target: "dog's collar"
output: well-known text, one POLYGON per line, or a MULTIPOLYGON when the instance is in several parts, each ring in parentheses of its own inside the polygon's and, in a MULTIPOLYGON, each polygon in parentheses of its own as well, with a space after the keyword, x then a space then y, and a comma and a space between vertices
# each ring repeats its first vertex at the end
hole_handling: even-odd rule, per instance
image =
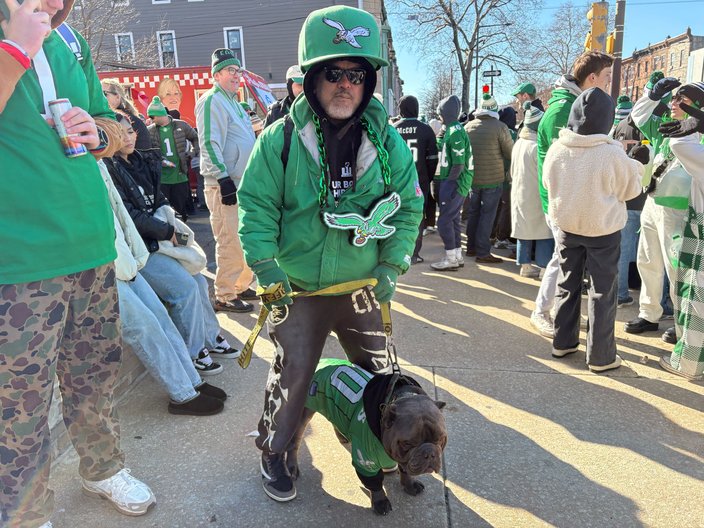
POLYGON ((403 375, 399 373, 393 373, 391 379, 387 387, 386 393, 384 398, 383 405, 387 405, 403 398, 425 393, 419 384, 412 378, 403 375))

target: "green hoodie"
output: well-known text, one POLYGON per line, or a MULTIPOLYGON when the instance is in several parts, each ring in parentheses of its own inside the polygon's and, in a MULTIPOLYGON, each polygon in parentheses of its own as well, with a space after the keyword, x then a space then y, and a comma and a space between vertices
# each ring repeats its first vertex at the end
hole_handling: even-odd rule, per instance
MULTIPOLYGON (((0 206, 0 284, 22 283, 57 277, 90 269, 113 261, 116 255, 112 208, 95 158, 89 154, 74 158, 66 158, 58 134, 44 120, 44 98, 36 69, 32 68, 23 74, 0 116, 0 159, 3 165, 0 206)), ((76 32, 82 56, 79 60, 55 31, 45 39, 42 47, 52 74, 56 98, 68 98, 74 106, 81 107, 93 116, 114 117, 103 94, 86 41, 76 32)))
MULTIPOLYGON (((318 146, 312 117, 313 112, 305 96, 301 95, 292 104, 290 115, 294 125, 285 173, 281 158, 284 140, 284 120, 279 120, 264 130, 256 143, 245 170, 238 194, 240 224, 239 233, 247 263, 251 266, 258 262, 274 258, 293 284, 307 291, 312 291, 343 282, 372 277, 371 271, 382 262, 404 271, 408 269, 422 213, 423 200, 412 155, 405 142, 394 128, 387 124, 387 117, 382 105, 372 97, 363 114, 388 151, 392 179, 388 191, 398 193, 401 200, 400 209, 383 223, 396 229, 387 239, 369 239, 365 245, 356 248, 350 241, 351 231, 330 228, 323 223, 318 199, 320 174, 318 146)), ((328 204, 324 211, 337 214, 354 213, 365 216, 386 192, 376 149, 364 134, 357 158, 357 184, 342 194, 337 206, 328 188, 328 204)))
POLYGON ((566 88, 558 88, 553 91, 546 110, 540 122, 537 134, 538 162, 538 170, 539 190, 544 213, 548 214, 548 193, 543 184, 542 177, 542 167, 548 150, 552 143, 557 140, 560 130, 566 127, 573 102, 576 100, 577 96, 573 92, 566 88))

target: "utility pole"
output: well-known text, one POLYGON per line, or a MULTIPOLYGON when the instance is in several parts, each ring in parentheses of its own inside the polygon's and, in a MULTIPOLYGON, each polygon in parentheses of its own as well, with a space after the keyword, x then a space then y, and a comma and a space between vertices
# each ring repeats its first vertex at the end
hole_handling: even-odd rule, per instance
POLYGON ((623 37, 626 4, 626 0, 618 0, 616 5, 615 26, 613 36, 613 50, 608 50, 608 44, 607 42, 607 50, 614 55, 614 62, 612 68, 611 95, 615 102, 618 97, 620 92, 623 37))

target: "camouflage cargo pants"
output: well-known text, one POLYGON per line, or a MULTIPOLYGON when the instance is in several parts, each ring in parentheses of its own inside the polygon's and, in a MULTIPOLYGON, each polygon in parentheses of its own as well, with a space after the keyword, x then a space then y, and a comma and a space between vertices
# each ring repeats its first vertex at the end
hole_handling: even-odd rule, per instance
POLYGON ((123 467, 124 457, 119 445, 119 426, 112 402, 112 391, 121 363, 121 345, 115 272, 111 264, 90 270, 36 282, 0 286, 0 411, 2 415, 0 430, 0 526, 15 528, 36 527, 48 520, 53 510, 53 493, 48 487, 51 458, 48 418, 54 383, 54 372, 58 375, 63 401, 63 417, 73 444, 80 457, 79 473, 84 478, 95 481, 110 477, 123 467))

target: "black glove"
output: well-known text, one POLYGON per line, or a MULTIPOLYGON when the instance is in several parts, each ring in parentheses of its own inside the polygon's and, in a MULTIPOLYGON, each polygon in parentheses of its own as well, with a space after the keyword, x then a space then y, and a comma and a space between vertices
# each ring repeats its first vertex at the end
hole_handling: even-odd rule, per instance
POLYGON ((221 195, 221 203, 224 205, 233 205, 237 204, 237 189, 235 184, 233 180, 229 177, 226 177, 218 179, 218 183, 220 187, 221 195))
POLYGON ((704 134, 704 111, 681 102, 679 107, 692 117, 680 121, 674 120, 661 125, 658 129, 665 137, 683 137, 691 134, 697 132, 704 134))
POLYGON ((649 97, 651 100, 658 101, 662 99, 668 95, 673 90, 681 85, 680 81, 673 77, 665 77, 657 82, 649 93, 649 97))
POLYGON ((648 148, 644 145, 638 145, 631 149, 628 155, 631 158, 638 161, 643 165, 647 165, 650 160, 650 152, 648 148))

